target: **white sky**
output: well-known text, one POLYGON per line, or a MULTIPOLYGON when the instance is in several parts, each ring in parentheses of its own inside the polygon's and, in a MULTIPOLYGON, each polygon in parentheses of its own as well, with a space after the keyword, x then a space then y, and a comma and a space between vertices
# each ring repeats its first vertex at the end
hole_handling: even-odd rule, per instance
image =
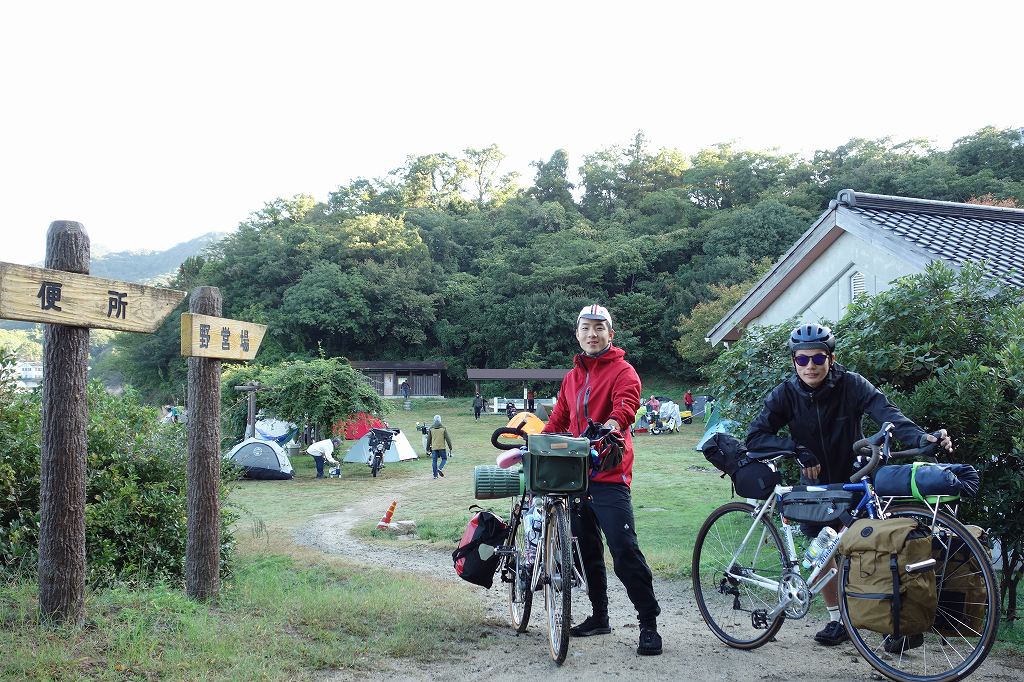
POLYGON ((805 152, 841 145, 852 137, 926 137, 943 147, 985 125, 1024 126, 1020 46, 1023 5, 1003 2, 712 2, 485 2, 301 2, 38 2, 0 4, 0 260, 27 263, 43 258, 46 227, 55 218, 84 222, 94 243, 112 249, 165 248, 208 231, 227 231, 274 197, 308 193, 323 201, 329 191, 357 176, 376 177, 402 164, 406 156, 498 144, 508 155, 504 168, 532 176, 528 163, 565 147, 575 168, 586 153, 627 141, 642 128, 654 147, 676 147, 688 153, 728 139, 750 148, 805 152))

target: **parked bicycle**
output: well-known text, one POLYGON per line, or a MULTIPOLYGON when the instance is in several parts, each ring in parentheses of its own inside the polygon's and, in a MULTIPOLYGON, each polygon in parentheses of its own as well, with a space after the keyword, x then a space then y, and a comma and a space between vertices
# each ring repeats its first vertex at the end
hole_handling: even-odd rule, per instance
MULTIPOLYGON (((999 597, 989 552, 980 529, 967 527, 941 507, 954 498, 927 498, 917 505, 906 499, 879 499, 870 478, 880 464, 892 459, 919 457, 930 448, 891 453, 891 424, 885 424, 879 433, 854 444, 859 469, 851 478, 851 483, 814 486, 775 486, 765 501, 727 503, 712 512, 699 531, 693 552, 692 571, 694 594, 703 619, 718 638, 731 647, 753 650, 772 640, 786 620, 806 617, 815 597, 838 572, 831 560, 854 519, 916 519, 931 539, 930 558, 904 566, 907 574, 934 571, 935 618, 922 634, 900 635, 858 627, 850 612, 869 598, 881 599, 884 595, 855 594, 847 589, 851 579, 859 579, 858 566, 845 559, 838 569, 840 613, 855 648, 875 670, 897 682, 949 682, 963 678, 981 666, 996 639, 999 614, 999 597), (847 519, 847 524, 805 569, 795 549, 793 521, 782 508, 791 500, 810 505, 816 500, 847 519)), ((749 457, 773 464, 794 453, 747 453, 749 457)), ((892 560, 894 582, 897 563, 892 560)), ((894 616, 899 623, 898 605, 894 616)))
MULTIPOLYGON (((550 657, 561 666, 567 655, 570 635, 572 590, 581 589, 586 593, 588 586, 582 570, 582 559, 577 538, 572 535, 570 517, 579 498, 587 492, 591 465, 596 451, 591 447, 608 433, 595 433, 592 437, 578 438, 562 434, 528 434, 528 448, 520 451, 523 464, 519 494, 513 498, 510 510, 507 539, 495 552, 500 555, 499 570, 501 579, 507 586, 507 602, 512 626, 521 633, 526 631, 531 616, 534 592, 543 591, 550 657)), ((517 449, 517 444, 497 441, 499 449, 517 449)))

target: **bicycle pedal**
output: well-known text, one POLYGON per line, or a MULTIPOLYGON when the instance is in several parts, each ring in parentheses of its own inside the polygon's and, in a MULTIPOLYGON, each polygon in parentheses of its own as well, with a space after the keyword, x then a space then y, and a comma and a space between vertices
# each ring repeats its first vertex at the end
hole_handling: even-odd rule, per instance
POLYGON ((751 617, 752 627, 756 629, 768 629, 769 625, 767 615, 767 611, 763 609, 757 609, 751 612, 751 617))

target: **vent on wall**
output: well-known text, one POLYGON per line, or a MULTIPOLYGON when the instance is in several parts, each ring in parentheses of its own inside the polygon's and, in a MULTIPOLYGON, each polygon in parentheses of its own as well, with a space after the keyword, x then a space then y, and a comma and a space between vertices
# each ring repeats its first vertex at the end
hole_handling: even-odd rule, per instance
POLYGON ((850 277, 850 288, 851 300, 862 294, 866 294, 867 292, 865 275, 860 272, 854 272, 850 277))

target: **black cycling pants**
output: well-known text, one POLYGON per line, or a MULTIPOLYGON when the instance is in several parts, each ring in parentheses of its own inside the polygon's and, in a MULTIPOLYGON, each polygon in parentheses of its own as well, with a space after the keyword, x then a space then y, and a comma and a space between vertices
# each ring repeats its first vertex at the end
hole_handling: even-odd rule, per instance
POLYGON ((660 610, 653 588, 652 574, 640 549, 635 529, 630 490, 626 484, 590 482, 589 498, 574 499, 576 512, 571 519, 573 533, 578 539, 594 615, 608 616, 607 577, 604 555, 603 533, 613 560, 614 572, 625 587, 631 601, 637 610, 641 625, 654 625, 660 610))

